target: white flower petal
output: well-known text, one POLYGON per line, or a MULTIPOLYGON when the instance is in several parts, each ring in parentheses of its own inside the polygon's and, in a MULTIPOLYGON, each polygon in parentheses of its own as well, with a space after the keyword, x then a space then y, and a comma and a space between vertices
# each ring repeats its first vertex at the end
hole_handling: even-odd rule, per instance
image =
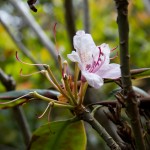
POLYGON ((72 53, 67 55, 67 56, 70 60, 74 62, 78 62, 78 65, 81 70, 85 69, 84 68, 82 64, 81 60, 77 52, 73 51, 72 52, 72 53))
POLYGON ((72 53, 67 55, 67 56, 71 61, 76 62, 81 62, 80 58, 77 52, 73 51, 72 52, 72 53))
POLYGON ((85 35, 85 31, 84 30, 80 30, 76 32, 77 33, 75 34, 80 36, 81 35, 85 35))
POLYGON ((107 64, 107 66, 110 62, 110 49, 108 44, 104 43, 100 45, 101 51, 104 55, 104 60, 105 58, 104 64, 107 64))
POLYGON ((88 83, 88 84, 97 89, 101 87, 104 83, 102 78, 99 76, 93 73, 85 72, 87 71, 82 71, 82 74, 86 79, 88 83))
POLYGON ((92 87, 96 88, 100 88, 104 83, 103 78, 107 78, 114 79, 118 78, 121 76, 120 65, 116 64, 109 64, 110 62, 110 53, 111 51, 108 45, 104 43, 99 46, 96 46, 90 34, 86 34, 85 31, 79 30, 81 31, 76 32, 76 34, 73 39, 74 48, 76 49, 76 53, 74 50, 71 54, 68 54, 68 58, 72 61, 74 62, 78 62, 79 66, 80 70, 81 68, 82 75, 92 87), (101 49, 101 54, 100 52, 101 49), (99 48, 100 46, 100 50, 99 48))
POLYGON ((99 50, 96 46, 90 34, 87 34, 83 31, 78 31, 74 37, 73 39, 74 49, 75 47, 77 54, 78 52, 80 59, 81 57, 81 61, 83 64, 85 68, 87 64, 92 64, 93 60, 93 58, 96 59, 98 59, 99 50))
POLYGON ((110 48, 108 44, 104 43, 100 45, 102 52, 106 55, 110 55, 110 48))
POLYGON ((120 66, 121 65, 117 64, 112 63, 112 64, 102 66, 96 73, 98 75, 102 77, 103 78, 111 79, 115 79, 121 77, 121 73, 120 66))

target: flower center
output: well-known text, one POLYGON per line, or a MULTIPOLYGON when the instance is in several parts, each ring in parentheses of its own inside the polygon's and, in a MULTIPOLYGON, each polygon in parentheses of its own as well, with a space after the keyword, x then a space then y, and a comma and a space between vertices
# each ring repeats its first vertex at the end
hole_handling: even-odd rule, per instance
POLYGON ((86 71, 94 73, 95 72, 102 66, 105 60, 105 56, 103 52, 102 52, 100 47, 98 47, 99 49, 99 55, 97 60, 95 62, 93 55, 92 56, 93 62, 91 64, 87 64, 86 67, 86 71))

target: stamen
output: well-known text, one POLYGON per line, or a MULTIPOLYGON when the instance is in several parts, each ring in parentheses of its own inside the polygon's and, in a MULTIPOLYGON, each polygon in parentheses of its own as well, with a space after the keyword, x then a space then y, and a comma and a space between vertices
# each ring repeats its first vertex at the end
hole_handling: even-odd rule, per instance
POLYGON ((93 57, 93 61, 91 69, 88 71, 91 72, 96 72, 102 65, 105 60, 105 56, 102 52, 100 47, 98 47, 99 49, 99 55, 97 61, 96 60, 95 62, 93 57), (104 56, 104 60, 101 60, 101 55, 104 56), (100 63, 101 61, 101 65, 100 63))
POLYGON ((111 50, 111 52, 117 49, 119 47, 117 46, 111 50))
POLYGON ((91 68, 91 64, 87 64, 86 66, 86 70, 89 70, 91 68))
POLYGON ((118 57, 118 51, 115 56, 111 58, 110 59, 110 60, 114 59, 118 57))
POLYGON ((20 71, 20 76, 25 77, 27 77, 31 76, 35 74, 41 73, 45 70, 43 70, 29 74, 24 75, 26 74, 22 74, 22 68, 20 71))
POLYGON ((101 49, 101 47, 98 47, 100 51, 99 56, 99 58, 101 54, 103 57, 104 54, 101 49))
POLYGON ((106 56, 104 54, 104 60, 101 60, 100 58, 101 64, 98 65, 98 66, 94 68, 93 73, 97 71, 104 63, 106 59, 106 56))
POLYGON ((16 59, 23 64, 34 66, 43 66, 47 64, 33 64, 27 63, 23 61, 20 59, 19 60, 18 53, 16 50, 16 59))
POLYGON ((94 70, 96 63, 94 60, 94 56, 92 54, 93 61, 91 67, 89 68, 89 72, 92 72, 94 70))

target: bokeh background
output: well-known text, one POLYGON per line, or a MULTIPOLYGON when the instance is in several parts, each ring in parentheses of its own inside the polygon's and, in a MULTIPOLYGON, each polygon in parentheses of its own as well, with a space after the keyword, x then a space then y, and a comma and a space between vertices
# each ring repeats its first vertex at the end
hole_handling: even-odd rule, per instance
MULTIPOLYGON (((24 74, 29 74, 37 71, 37 67, 24 65, 16 61, 15 53, 17 50, 19 56, 23 61, 33 63, 33 61, 40 63, 49 64, 58 80, 61 80, 61 74, 58 68, 57 61, 57 52, 56 48, 58 45, 59 52, 64 60, 67 60, 67 54, 73 50, 73 42, 72 40, 73 36, 77 30, 84 30, 91 34, 96 44, 99 45, 103 43, 108 43, 112 49, 117 46, 119 42, 117 25, 116 21, 117 17, 115 5, 113 0, 69 0, 71 1, 63 0, 37 0, 36 7, 39 11, 36 13, 30 10, 26 0, 7 0, 3 1, 1 0, 0 3, 0 68, 7 74, 12 76, 16 82, 16 90, 33 89, 47 89, 51 87, 48 81, 39 74, 27 77, 22 77, 18 74, 22 67, 24 74), (57 22, 56 33, 56 43, 54 36, 54 26, 57 22), (26 55, 29 54, 30 58, 26 55)), ((130 63, 132 69, 150 66, 150 0, 139 0, 133 1, 129 0, 129 22, 130 26, 129 45, 131 64, 130 63)), ((17 149, 21 150, 26 148, 25 147, 21 132, 13 114, 11 109, 9 110, 0 110, 0 146, 3 149, 13 150, 17 149)), ((42 124, 47 123, 47 117, 43 117, 42 119, 37 119, 37 115, 40 115, 47 106, 44 102, 34 103, 30 103, 23 106, 24 111, 31 129, 33 131, 42 124)), ((102 149, 107 149, 102 141, 88 125, 86 124, 88 140, 89 140, 87 149, 97 149, 101 146, 102 149)), ((109 99, 109 93, 117 86, 113 84, 108 84, 97 90, 88 91, 95 94, 91 99, 97 101, 107 99, 109 99)), ((57 110, 56 108, 52 114, 52 120, 57 120, 71 117, 70 113, 64 110, 57 110)), ((133 81, 134 85, 144 89, 145 91, 149 92, 149 86, 150 80, 145 80, 133 81)), ((0 92, 5 92, 4 86, 0 83, 0 92)), ((120 62, 119 57, 112 61, 118 63, 120 62)), ((73 69, 73 65, 68 61, 70 65, 70 73, 73 69)), ((115 50, 119 52, 119 47, 115 50)), ((115 51, 111 56, 115 56, 115 51)))

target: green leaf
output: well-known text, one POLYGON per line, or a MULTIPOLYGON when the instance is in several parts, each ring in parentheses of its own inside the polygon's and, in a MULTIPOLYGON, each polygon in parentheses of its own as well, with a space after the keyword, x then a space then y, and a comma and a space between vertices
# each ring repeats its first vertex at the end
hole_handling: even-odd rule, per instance
MULTIPOLYGON (((59 94, 60 93, 54 90, 50 90, 36 89, 30 89, 28 90, 29 89, 25 90, 12 91, 1 93, 0 94, 0 99, 5 100, 10 100, 18 98, 31 92, 37 91, 36 92, 42 95, 50 98, 54 98, 55 97, 56 98, 59 94)), ((30 98, 28 95, 27 97, 23 97, 26 98, 30 98)))
POLYGON ((53 122, 46 124, 38 128, 33 134, 28 150, 68 150, 85 150, 86 148, 86 136, 84 126, 82 121, 73 121, 73 119, 69 119, 71 120, 53 122))
POLYGON ((26 94, 29 94, 31 92, 37 91, 36 92, 42 95, 50 98, 57 99, 57 95, 59 95, 59 92, 52 90, 47 90, 35 89, 31 89, 29 90, 24 90, 16 91, 12 91, 1 93, 0 94, 0 109, 6 109, 11 108, 16 106, 21 105, 24 103, 28 102, 28 99, 33 98, 30 96, 26 94), (16 99, 18 100, 15 100, 16 99), (9 100, 11 101, 8 101, 9 100))

